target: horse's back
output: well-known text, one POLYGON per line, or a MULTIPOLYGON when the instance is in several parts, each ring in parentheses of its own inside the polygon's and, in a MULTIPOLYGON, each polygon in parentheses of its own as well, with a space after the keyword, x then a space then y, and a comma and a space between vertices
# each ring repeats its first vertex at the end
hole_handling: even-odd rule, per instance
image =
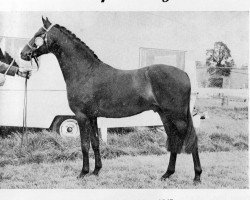
POLYGON ((156 65, 152 65, 148 67, 149 74, 151 74, 151 76, 157 77, 157 78, 158 81, 162 81, 162 83, 173 83, 179 85, 180 85, 181 89, 183 87, 190 87, 190 81, 188 76, 186 72, 176 67, 162 64, 158 64, 156 65))

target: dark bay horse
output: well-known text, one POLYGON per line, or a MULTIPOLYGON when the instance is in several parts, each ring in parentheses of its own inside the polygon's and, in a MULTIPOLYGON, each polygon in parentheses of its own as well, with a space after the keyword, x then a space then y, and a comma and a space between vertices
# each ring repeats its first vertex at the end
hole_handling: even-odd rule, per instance
POLYGON ((177 155, 183 150, 188 153, 192 153, 194 165, 195 175, 194 182, 200 182, 200 176, 202 171, 198 153, 197 138, 189 108, 191 88, 188 75, 183 71, 175 67, 164 65, 156 65, 150 66, 136 70, 118 70, 102 62, 88 46, 67 29, 57 24, 54 25, 47 19, 42 18, 43 25, 24 48, 21 53, 22 60, 30 60, 44 54, 52 53, 56 56, 66 83, 69 106, 75 114, 79 124, 80 129, 81 145, 83 157, 83 167, 79 177, 83 177, 89 173, 89 154, 90 142, 93 149, 95 157, 95 167, 93 174, 97 176, 102 166, 100 154, 97 121, 97 117, 118 118, 131 116, 147 110, 153 110, 159 114, 163 123, 166 132, 168 136, 168 150, 171 152, 169 164, 166 172, 162 177, 163 180, 170 177, 175 171, 175 166, 177 155))

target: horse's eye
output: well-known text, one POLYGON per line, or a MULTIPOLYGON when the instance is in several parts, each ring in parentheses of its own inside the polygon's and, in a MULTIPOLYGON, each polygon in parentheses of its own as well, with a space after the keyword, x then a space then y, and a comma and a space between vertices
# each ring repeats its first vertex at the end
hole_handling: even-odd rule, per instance
POLYGON ((41 37, 36 37, 35 40, 35 45, 38 47, 42 46, 44 42, 43 38, 41 37))

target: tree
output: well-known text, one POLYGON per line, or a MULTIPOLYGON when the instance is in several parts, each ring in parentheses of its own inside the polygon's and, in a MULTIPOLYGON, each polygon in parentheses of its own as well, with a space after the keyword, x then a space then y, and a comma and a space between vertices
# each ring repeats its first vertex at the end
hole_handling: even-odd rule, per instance
POLYGON ((212 49, 208 49, 206 52, 206 56, 207 56, 206 60, 206 64, 208 67, 207 71, 210 75, 209 82, 210 82, 209 86, 214 87, 222 87, 223 85, 223 77, 221 76, 225 76, 225 77, 229 76, 231 72, 231 68, 235 66, 234 61, 231 56, 231 52, 227 45, 222 42, 215 42, 214 44, 214 48, 212 49))
POLYGON ((206 52, 207 57, 206 60, 206 65, 209 67, 207 71, 211 75, 215 74, 219 76, 229 76, 231 72, 231 68, 235 66, 234 61, 231 56, 231 52, 227 45, 222 42, 215 42, 214 47, 213 49, 208 49, 206 52))

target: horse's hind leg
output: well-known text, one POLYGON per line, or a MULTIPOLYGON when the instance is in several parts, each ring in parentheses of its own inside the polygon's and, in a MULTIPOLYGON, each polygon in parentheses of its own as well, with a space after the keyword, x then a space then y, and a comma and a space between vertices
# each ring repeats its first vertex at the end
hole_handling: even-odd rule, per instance
POLYGON ((91 145, 94 152, 95 160, 95 168, 92 174, 97 175, 98 175, 101 168, 102 168, 102 164, 101 159, 99 145, 99 137, 98 133, 97 118, 93 119, 91 119, 92 132, 90 133, 91 135, 90 134, 91 141, 91 145))
POLYGON ((196 148, 192 154, 193 158, 194 167, 195 173, 194 183, 198 183, 201 182, 200 178, 201 172, 202 174, 202 170, 201 166, 198 152, 198 148, 196 148))
POLYGON ((173 138, 178 136, 174 136, 176 131, 173 123, 169 119, 167 115, 163 113, 159 113, 160 116, 164 126, 165 131, 168 136, 168 150, 171 152, 169 162, 167 170, 163 176, 162 175, 161 180, 165 180, 165 179, 170 177, 175 172, 175 168, 177 156, 177 152, 170 146, 169 145, 176 142, 172 140, 176 140, 173 138))
POLYGON ((179 136, 182 140, 183 142, 185 139, 185 151, 188 153, 192 153, 193 161, 194 165, 195 175, 194 182, 195 184, 201 182, 200 180, 200 176, 202 172, 199 156, 198 149, 197 138, 194 127, 193 128, 192 118, 190 114, 186 120, 180 118, 176 119, 175 118, 173 122, 178 130, 179 136))
POLYGON ((178 153, 172 153, 172 151, 170 155, 169 164, 167 170, 163 176, 162 175, 161 180, 166 180, 164 179, 169 178, 173 173, 174 175, 176 162, 177 154, 178 153))
MULTIPOLYGON (((195 184, 201 182, 200 180, 200 176, 202 172, 199 156, 198 151, 197 137, 193 125, 191 115, 185 120, 180 118, 177 119, 173 119, 173 122, 176 127, 178 131, 179 136, 176 136, 182 139, 181 140, 183 143, 185 139, 185 151, 188 153, 192 153, 193 161, 194 165, 195 175, 194 182, 195 184)), ((180 147, 184 144, 182 143, 180 147)))

